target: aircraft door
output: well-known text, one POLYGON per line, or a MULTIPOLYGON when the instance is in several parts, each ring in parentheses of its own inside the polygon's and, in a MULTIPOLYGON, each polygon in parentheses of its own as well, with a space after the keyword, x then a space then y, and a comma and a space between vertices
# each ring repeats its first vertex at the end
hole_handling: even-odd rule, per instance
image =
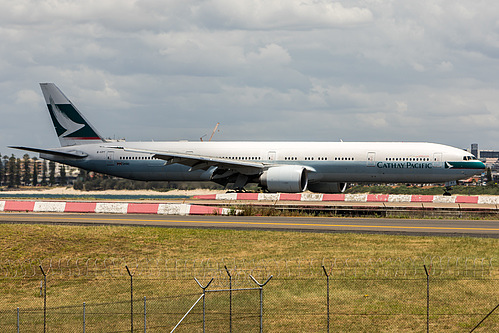
POLYGON ((437 167, 438 168, 442 167, 442 153, 434 153, 433 156, 433 167, 437 167))
POLYGON ((367 166, 370 167, 374 167, 375 165, 376 157, 376 153, 374 152, 368 152, 367 155, 367 166))
POLYGON ((269 151, 268 154, 268 159, 269 163, 271 160, 272 162, 275 161, 276 157, 276 151, 269 151))
POLYGON ((114 164, 114 151, 107 151, 106 154, 107 163, 105 164, 108 166, 113 166, 114 164))

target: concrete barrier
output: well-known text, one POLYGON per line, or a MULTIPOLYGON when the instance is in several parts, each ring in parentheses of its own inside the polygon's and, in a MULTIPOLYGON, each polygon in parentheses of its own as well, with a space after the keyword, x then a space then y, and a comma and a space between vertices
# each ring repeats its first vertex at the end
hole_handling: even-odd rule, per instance
POLYGON ((104 213, 121 214, 125 214, 127 213, 128 203, 110 202, 98 202, 96 206, 95 212, 98 213, 104 213))
POLYGON ((5 211, 33 211, 35 203, 34 201, 5 201, 4 210, 5 211))
POLYGON ((129 203, 127 209, 127 214, 158 214, 159 204, 138 203, 129 203))
POLYGON ((412 195, 411 198, 411 202, 425 202, 429 203, 433 202, 434 196, 432 195, 412 195))
POLYGON ((467 196, 419 195, 405 195, 383 194, 368 194, 364 193, 358 194, 330 194, 310 193, 233 193, 210 195, 204 195, 194 196, 195 199, 204 200, 232 200, 271 201, 294 201, 321 202, 328 201, 351 202, 399 202, 428 203, 457 203, 480 204, 499 204, 499 196, 467 196))
POLYGON ((111 202, 88 202, 36 201, 26 201, 6 200, 0 202, 0 212, 4 211, 19 212, 49 212, 72 213, 97 213, 120 214, 151 214, 174 215, 209 215, 214 214, 223 215, 227 215, 231 213, 231 209, 216 207, 199 205, 183 204, 135 203, 111 202))
POLYGON ((72 213, 94 213, 96 208, 96 203, 94 202, 67 202, 65 206, 65 211, 63 212, 72 213))
POLYGON ((35 202, 33 211, 36 212, 63 212, 65 211, 66 203, 64 202, 35 202))
POLYGON ((367 202, 387 202, 388 200, 389 195, 387 194, 368 194, 367 197, 367 202))

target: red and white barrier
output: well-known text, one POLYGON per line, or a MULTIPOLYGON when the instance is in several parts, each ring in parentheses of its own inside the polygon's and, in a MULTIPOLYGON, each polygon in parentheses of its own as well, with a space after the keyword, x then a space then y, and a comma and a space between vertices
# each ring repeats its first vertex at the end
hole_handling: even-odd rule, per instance
POLYGON ((111 202, 71 202, 49 201, 27 201, 5 200, 0 202, 0 212, 49 212, 72 213, 95 213, 128 214, 149 214, 172 215, 228 215, 231 209, 225 208, 186 204, 177 204, 133 203, 111 202))
POLYGON ((271 194, 267 193, 228 193, 224 194, 218 194, 194 196, 195 199, 204 200, 214 200, 237 201, 243 200, 264 201, 300 201, 341 202, 397 202, 436 203, 459 203, 482 204, 499 204, 499 196, 462 196, 458 195, 454 196, 432 195, 404 195, 382 194, 327 194, 305 193, 275 193, 271 194))
MULTIPOLYGON (((0 200, 0 212, 49 212, 72 213, 143 214, 176 215, 227 215, 231 214, 231 209, 210 206, 172 203, 137 203, 115 202, 73 202, 51 201, 0 200)), ((437 203, 476 204, 482 204, 499 205, 499 196, 444 196, 422 195, 399 195, 377 194, 326 194, 304 193, 291 194, 265 193, 228 193, 226 194, 202 195, 193 197, 197 200, 206 200, 245 201, 243 200, 267 201, 338 202, 364 202, 437 203)))

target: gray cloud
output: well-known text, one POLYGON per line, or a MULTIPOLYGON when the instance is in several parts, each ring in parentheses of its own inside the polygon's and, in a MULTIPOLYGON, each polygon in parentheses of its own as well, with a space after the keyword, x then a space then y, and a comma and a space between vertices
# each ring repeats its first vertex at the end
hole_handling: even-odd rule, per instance
POLYGON ((203 23, 207 27, 223 29, 262 30, 277 30, 281 29, 288 30, 317 29, 353 26, 368 22, 373 19, 369 9, 356 7, 346 7, 340 3, 327 1, 268 1, 264 0, 246 1, 213 0, 205 1, 194 7, 193 13, 196 20, 203 23))

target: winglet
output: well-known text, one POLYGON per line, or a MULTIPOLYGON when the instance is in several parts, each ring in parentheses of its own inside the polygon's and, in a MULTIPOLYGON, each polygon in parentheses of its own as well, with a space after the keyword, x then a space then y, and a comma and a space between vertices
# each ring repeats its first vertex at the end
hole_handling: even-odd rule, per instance
POLYGON ((71 102, 54 83, 40 83, 41 88, 53 123, 60 142, 61 146, 67 146, 103 142, 105 141, 71 102))

